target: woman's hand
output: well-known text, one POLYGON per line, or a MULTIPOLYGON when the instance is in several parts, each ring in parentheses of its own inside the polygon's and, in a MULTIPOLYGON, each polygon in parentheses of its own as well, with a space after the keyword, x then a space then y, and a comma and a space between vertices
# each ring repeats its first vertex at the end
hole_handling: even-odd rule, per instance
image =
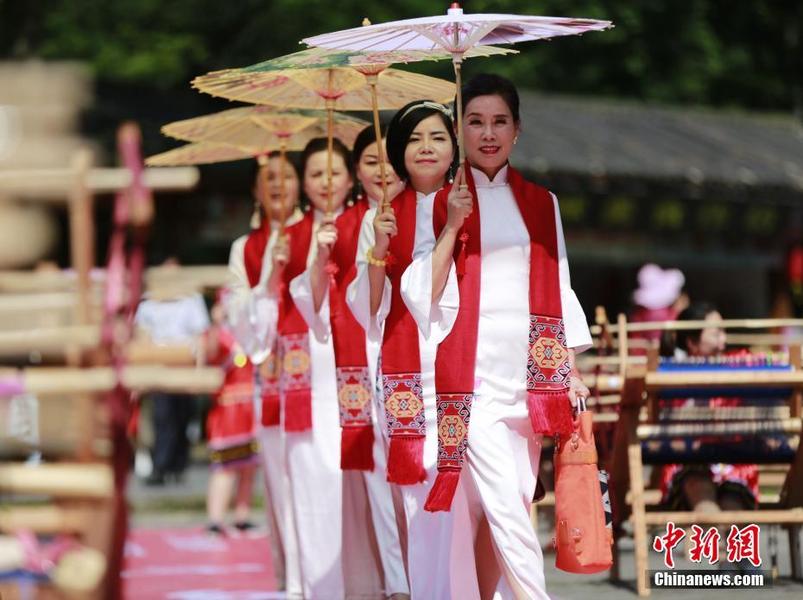
POLYGON ((286 234, 278 237, 272 251, 272 263, 275 270, 281 270, 286 266, 289 261, 289 247, 287 235, 286 234))
POLYGON ((582 381, 579 373, 575 370, 570 374, 569 381, 569 391, 568 393, 570 402, 573 408, 577 408, 578 402, 578 397, 588 398, 590 394, 589 390, 582 381))
POLYGON ((375 258, 380 259, 384 258, 388 250, 391 237, 397 235, 398 231, 396 217, 392 210, 383 211, 378 209, 373 222, 375 237, 375 241, 372 253, 375 258))
POLYGON ((333 247, 337 240, 337 230, 335 226, 333 217, 324 217, 320 227, 317 232, 316 239, 318 248, 317 255, 320 260, 324 261, 328 260, 330 254, 333 247))
POLYGON ((473 196, 467 186, 464 172, 464 168, 461 164, 457 171, 454 182, 447 199, 448 211, 447 222, 446 227, 456 231, 461 228, 466 217, 471 213, 473 206, 473 196))

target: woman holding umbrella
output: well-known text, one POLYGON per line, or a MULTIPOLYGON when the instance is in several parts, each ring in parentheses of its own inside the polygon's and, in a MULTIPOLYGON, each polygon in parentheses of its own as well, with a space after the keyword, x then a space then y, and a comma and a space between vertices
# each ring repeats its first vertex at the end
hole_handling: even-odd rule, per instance
POLYGON ((279 288, 281 292, 278 334, 278 351, 282 361, 279 382, 282 401, 282 418, 285 434, 285 451, 293 508, 297 517, 295 522, 304 598, 340 599, 345 596, 341 539, 343 527, 342 477, 339 462, 340 446, 338 408, 333 399, 337 397, 336 380, 331 341, 318 329, 307 270, 309 265, 319 259, 321 244, 319 240, 327 213, 339 214, 353 185, 349 165, 349 150, 337 139, 333 143, 331 194, 327 174, 327 139, 315 138, 308 143, 301 157, 302 189, 310 204, 304 217, 288 231, 287 262, 281 274, 279 288))
POLYGON ((300 185, 296 167, 288 160, 276 153, 260 158, 255 174, 253 192, 255 203, 251 233, 235 240, 231 247, 229 265, 231 294, 227 302, 228 321, 238 342, 253 356, 267 348, 270 352, 260 367, 261 408, 259 421, 256 425, 264 470, 269 524, 272 530, 273 556, 278 578, 284 580, 287 592, 301 590, 299 559, 296 549, 294 514, 287 489, 283 442, 280 426, 278 382, 275 375, 276 355, 277 306, 280 296, 279 282, 288 259, 287 236, 278 236, 283 221, 288 234, 292 234, 303 215, 298 207, 300 185))
POLYGON ((346 582, 352 593, 370 593, 368 589, 353 590, 356 581, 367 587, 370 577, 365 563, 354 569, 355 558, 362 549, 377 547, 382 568, 385 593, 393 598, 408 598, 409 594, 391 488, 385 477, 386 454, 384 409, 374 402, 377 350, 369 345, 364 332, 346 305, 345 296, 347 287, 356 273, 355 264, 360 226, 367 214, 373 213, 382 197, 382 188, 387 186, 394 195, 399 186, 399 179, 391 169, 386 169, 384 185, 378 162, 382 159, 373 128, 368 126, 355 139, 353 159, 359 190, 356 204, 345 209, 338 215, 324 216, 317 238, 318 249, 316 258, 302 278, 292 284, 300 291, 304 282, 303 312, 312 331, 324 342, 331 340, 334 356, 341 430, 340 465, 343 470, 344 510, 344 566, 348 574, 346 582), (365 507, 363 489, 367 492, 373 531, 362 532, 353 525, 364 521, 365 507), (364 532, 374 539, 361 544, 360 537, 364 532), (310 299, 315 313, 310 315, 310 299))
POLYGON ((530 522, 529 508, 535 488, 542 436, 571 432, 571 408, 577 396, 588 394, 574 367, 574 353, 592 345, 586 319, 570 285, 568 265, 556 197, 545 189, 524 180, 507 162, 520 130, 518 92, 510 81, 495 75, 478 75, 463 87, 464 140, 467 164, 460 167, 453 188, 441 192, 435 200, 433 223, 437 242, 416 243, 415 259, 403 278, 402 294, 423 332, 441 330, 447 333, 437 350, 435 382, 439 425, 439 473, 427 500, 427 511, 449 511, 458 481, 475 493, 478 502, 471 502, 471 513, 480 512, 487 516, 508 598, 546 598, 541 548, 530 522))
POLYGON ((349 306, 371 340, 381 343, 383 393, 390 440, 387 474, 388 480, 401 486, 408 532, 407 551, 411 598, 478 598, 473 566, 474 558, 465 502, 456 503, 465 510, 453 515, 433 515, 423 510, 429 483, 435 478, 436 448, 434 386, 434 362, 437 334, 429 339, 420 334, 400 295, 401 276, 411 259, 415 240, 420 237, 433 237, 431 224, 434 195, 445 185, 454 161, 457 146, 449 108, 434 102, 423 100, 413 102, 399 110, 388 127, 387 145, 390 164, 408 186, 392 200, 390 212, 378 210, 374 219, 363 221, 357 257, 357 276, 348 289, 349 306))

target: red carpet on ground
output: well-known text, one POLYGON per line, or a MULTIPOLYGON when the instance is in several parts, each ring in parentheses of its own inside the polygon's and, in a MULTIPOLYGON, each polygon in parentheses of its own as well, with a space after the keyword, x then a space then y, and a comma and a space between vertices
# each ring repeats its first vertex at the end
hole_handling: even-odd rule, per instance
POLYGON ((125 569, 122 573, 126 600, 274 600, 284 598, 284 592, 276 592, 276 582, 270 558, 270 547, 267 535, 214 537, 197 527, 184 529, 136 529, 131 532, 126 545, 125 569))

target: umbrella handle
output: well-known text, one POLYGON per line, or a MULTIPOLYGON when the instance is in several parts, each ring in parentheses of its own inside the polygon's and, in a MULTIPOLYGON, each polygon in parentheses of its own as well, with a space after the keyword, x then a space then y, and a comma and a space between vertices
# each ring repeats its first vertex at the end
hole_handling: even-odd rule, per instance
POLYGON ((333 145, 334 111, 333 100, 328 99, 326 100, 328 116, 327 121, 327 189, 326 214, 331 216, 333 207, 333 145))
POLYGON ((279 226, 279 237, 283 236, 287 217, 286 212, 286 189, 285 172, 286 150, 286 144, 283 137, 280 146, 280 170, 279 174, 280 180, 280 203, 279 226))
POLYGON ((382 191, 382 199, 380 207, 380 213, 388 210, 390 202, 387 193, 386 171, 385 154, 383 150, 381 128, 379 119, 379 115, 377 93, 377 75, 367 76, 371 91, 373 119, 379 161, 382 191))
POLYGON ((461 74, 462 58, 462 54, 458 55, 453 55, 453 65, 455 74, 456 90, 456 107, 457 139, 458 143, 459 163, 461 166, 465 161, 465 154, 463 140, 463 125, 462 92, 462 78, 461 74))

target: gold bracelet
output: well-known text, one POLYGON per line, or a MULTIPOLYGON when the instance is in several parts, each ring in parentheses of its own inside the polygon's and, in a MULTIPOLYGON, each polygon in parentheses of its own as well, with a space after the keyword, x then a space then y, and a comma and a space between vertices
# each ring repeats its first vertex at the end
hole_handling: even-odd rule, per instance
POLYGON ((373 256, 373 246, 366 251, 366 259, 369 265, 380 267, 385 267, 388 262, 384 259, 378 259, 373 256))

